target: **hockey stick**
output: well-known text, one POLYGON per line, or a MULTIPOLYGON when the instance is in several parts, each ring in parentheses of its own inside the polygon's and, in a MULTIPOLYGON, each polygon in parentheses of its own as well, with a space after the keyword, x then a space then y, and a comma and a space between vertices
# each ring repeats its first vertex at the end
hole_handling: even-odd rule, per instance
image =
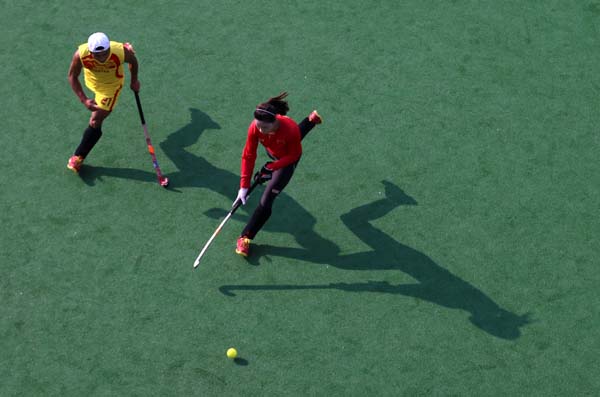
MULTIPOLYGON (((231 209, 212 235, 205 245, 196 259, 193 266, 194 270, 199 264, 201 259, 208 248, 214 239, 219 233, 223 227, 230 218, 242 204, 241 200, 237 199, 234 203, 231 209)), ((247 198, 254 189, 260 182, 260 178, 255 178, 254 182, 251 186, 248 191, 247 198)))
POLYGON ((154 148, 151 142, 150 137, 148 133, 142 108, 138 92, 134 92, 137 106, 142 125, 144 132, 145 138, 148 148, 148 150, 152 158, 153 166, 156 172, 159 184, 163 187, 168 187, 169 181, 167 177, 163 176, 157 161, 155 154, 154 148))

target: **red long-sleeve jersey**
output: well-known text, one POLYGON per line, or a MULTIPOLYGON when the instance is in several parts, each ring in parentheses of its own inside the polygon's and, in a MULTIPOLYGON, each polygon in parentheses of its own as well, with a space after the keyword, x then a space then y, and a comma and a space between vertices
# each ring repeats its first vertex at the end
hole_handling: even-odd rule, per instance
POLYGON ((247 139, 242 153, 240 187, 247 189, 250 185, 257 155, 257 147, 259 142, 263 145, 271 156, 277 159, 269 167, 274 171, 287 166, 299 160, 302 154, 301 137, 299 128, 295 121, 286 116, 278 115, 276 117, 279 122, 279 128, 272 133, 266 134, 261 133, 253 120, 248 129, 247 139))

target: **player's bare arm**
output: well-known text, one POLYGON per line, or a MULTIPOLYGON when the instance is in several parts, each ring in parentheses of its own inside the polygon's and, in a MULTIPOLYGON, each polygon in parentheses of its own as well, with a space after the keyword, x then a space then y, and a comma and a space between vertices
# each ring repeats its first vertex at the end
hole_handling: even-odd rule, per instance
POLYGON ((74 54, 69 68, 68 77, 69 82, 72 89, 75 94, 79 99, 89 110, 93 111, 97 110, 96 102, 92 99, 87 98, 85 93, 79 80, 82 68, 83 68, 79 54, 77 49, 74 54))
POLYGON ((133 48, 130 43, 125 43, 123 47, 124 47, 124 51, 125 61, 129 64, 129 68, 131 75, 131 80, 130 87, 134 92, 139 92, 140 88, 140 83, 138 79, 138 62, 133 48))

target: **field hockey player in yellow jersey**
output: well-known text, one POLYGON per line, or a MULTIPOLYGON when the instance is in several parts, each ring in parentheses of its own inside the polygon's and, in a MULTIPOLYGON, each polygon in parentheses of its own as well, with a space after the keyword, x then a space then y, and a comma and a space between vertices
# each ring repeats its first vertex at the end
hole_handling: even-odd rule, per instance
POLYGON ((67 167, 77 173, 80 169, 84 160, 102 135, 102 124, 105 118, 109 116, 116 104, 124 82, 124 63, 128 63, 131 76, 130 87, 133 91, 138 92, 141 84, 138 80, 138 62, 133 49, 129 43, 122 43, 109 40, 106 34, 98 32, 89 36, 88 42, 80 45, 73 55, 68 74, 68 79, 72 89, 81 102, 91 113, 89 124, 83 135, 81 142, 68 162, 67 167), (94 93, 94 98, 88 98, 85 93, 79 80, 83 68, 85 85, 94 93))

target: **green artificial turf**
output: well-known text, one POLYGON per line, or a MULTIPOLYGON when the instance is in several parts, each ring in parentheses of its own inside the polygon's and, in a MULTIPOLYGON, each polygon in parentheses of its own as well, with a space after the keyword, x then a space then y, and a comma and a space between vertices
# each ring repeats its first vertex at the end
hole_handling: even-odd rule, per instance
MULTIPOLYGON (((598 169, 600 3, 568 1, 313 1, 269 3, 234 1, 214 2, 181 0, 104 2, 1 1, 2 125, 0 312, 0 395, 7 395, 200 395, 204 396, 595 395, 600 388, 598 290, 600 179, 598 169), (215 240, 198 269, 192 270, 193 261, 230 207, 238 189, 240 156, 254 106, 281 91, 289 91, 290 116, 299 121, 316 107, 325 120, 303 142, 304 154, 293 180, 277 200, 272 217, 253 243, 248 261, 234 254, 236 239, 257 202, 258 192, 237 212, 215 240), (140 62, 141 100, 160 166, 172 182, 168 191, 158 186, 131 91, 126 88, 79 176, 66 169, 67 160, 79 142, 90 114, 70 90, 66 77, 73 51, 95 31, 105 31, 112 40, 132 42, 140 62), (236 347, 240 358, 233 362, 224 355, 228 347, 236 347)), ((257 164, 268 160, 261 150, 257 164)))

